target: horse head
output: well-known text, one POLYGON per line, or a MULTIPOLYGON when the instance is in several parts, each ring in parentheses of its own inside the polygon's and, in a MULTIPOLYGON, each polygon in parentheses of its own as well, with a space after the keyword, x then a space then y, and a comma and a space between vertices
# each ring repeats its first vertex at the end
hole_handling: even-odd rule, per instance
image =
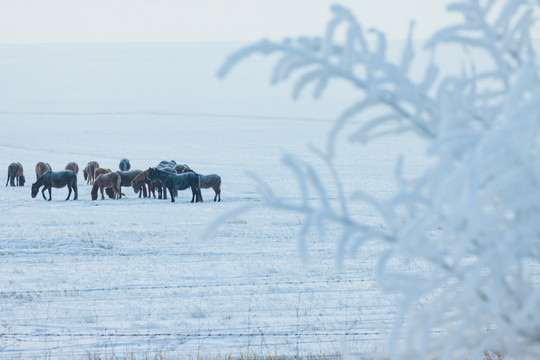
POLYGON ((33 182, 31 190, 31 194, 32 198, 35 198, 36 197, 39 190, 39 186, 37 186, 35 182, 34 184, 33 182))

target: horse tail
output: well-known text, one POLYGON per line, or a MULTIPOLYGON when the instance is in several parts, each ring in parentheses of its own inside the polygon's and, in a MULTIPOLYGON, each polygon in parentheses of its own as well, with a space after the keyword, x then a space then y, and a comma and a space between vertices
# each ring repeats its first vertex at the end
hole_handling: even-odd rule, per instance
POLYGON ((118 178, 116 186, 117 186, 118 196, 117 198, 121 198, 121 189, 122 179, 120 175, 118 173, 118 178))
POLYGON ((83 171, 84 179, 86 182, 88 179, 88 175, 86 167, 83 171))
POLYGON ((6 185, 4 186, 7 186, 9 182, 11 175, 11 167, 12 166, 8 167, 8 171, 6 185))

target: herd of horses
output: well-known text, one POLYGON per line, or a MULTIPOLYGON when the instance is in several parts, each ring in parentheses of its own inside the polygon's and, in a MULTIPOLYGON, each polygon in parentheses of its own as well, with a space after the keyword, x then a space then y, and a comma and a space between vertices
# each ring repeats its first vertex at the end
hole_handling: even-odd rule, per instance
MULTIPOLYGON (((109 198, 119 199, 123 196, 122 187, 132 187, 135 193, 144 198, 152 197, 162 199, 167 199, 167 191, 173 203, 178 195, 177 191, 190 188, 192 192, 191 202, 203 202, 201 188, 212 188, 215 194, 214 201, 221 201, 221 177, 215 174, 207 175, 202 175, 193 171, 187 164, 177 164, 174 160, 168 161, 161 161, 156 167, 150 167, 146 170, 132 170, 129 160, 125 158, 120 161, 118 171, 100 167, 98 162, 90 161, 83 170, 83 175, 86 183, 92 185, 91 192, 92 200, 98 200, 98 192, 101 192, 101 200, 105 199, 105 192, 109 198)), ((38 162, 35 167, 37 181, 31 185, 31 196, 35 199, 41 187, 42 197, 49 202, 52 198, 51 189, 68 187, 67 201, 73 192, 73 200, 78 199, 77 176, 80 167, 74 162, 70 162, 65 166, 65 170, 53 172, 51 166, 44 162, 38 162), (48 191, 49 198, 44 194, 48 191)), ((25 182, 22 165, 17 161, 9 165, 6 185, 17 186, 24 186, 25 182)))

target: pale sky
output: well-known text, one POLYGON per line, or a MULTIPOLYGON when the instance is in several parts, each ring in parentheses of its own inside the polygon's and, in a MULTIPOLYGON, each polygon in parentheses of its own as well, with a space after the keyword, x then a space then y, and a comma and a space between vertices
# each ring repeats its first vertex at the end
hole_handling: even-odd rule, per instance
MULTIPOLYGON (((287 36, 310 35, 321 35, 330 16, 330 6, 337 1, 322 0, 35 0, 0 0, 0 43, 115 42, 220 41, 253 41, 265 37, 278 40, 287 36)), ((402 39, 406 37, 409 21, 416 20, 415 37, 426 38, 437 28, 455 18, 446 13, 445 5, 449 0, 343 0, 336 2, 350 8, 365 27, 375 26, 385 32, 390 39, 402 39)))

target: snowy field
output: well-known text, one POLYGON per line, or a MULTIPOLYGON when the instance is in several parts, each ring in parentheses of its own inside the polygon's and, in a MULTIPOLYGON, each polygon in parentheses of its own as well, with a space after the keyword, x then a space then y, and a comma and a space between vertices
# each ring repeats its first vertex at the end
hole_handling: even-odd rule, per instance
MULTIPOLYGON (((395 311, 391 300, 374 289, 374 262, 380 247, 373 243, 345 262, 343 270, 336 269, 336 229, 330 223, 325 237, 309 236, 308 260, 303 263, 296 240, 303 220, 300 215, 260 209, 227 219, 207 239, 200 236, 216 218, 239 207, 259 203, 255 182, 247 173, 256 173, 284 197, 298 199, 298 186, 293 176, 280 162, 284 153, 318 161, 307 145, 323 146, 332 121, 351 100, 346 87, 332 89, 320 103, 305 97, 293 103, 289 98, 290 89, 268 87, 272 59, 253 58, 222 81, 214 77, 225 56, 237 46, 228 44, 135 44, 127 45, 0 45, 0 161, 3 181, 0 196, 0 358, 76 358, 88 354, 168 354, 186 357, 253 353, 265 355, 336 354, 344 349, 365 355, 382 352, 383 339, 395 311), (82 169, 91 160, 116 171, 122 157, 128 157, 133 168, 144 170, 162 160, 176 160, 203 174, 216 173, 222 177, 222 203, 213 203, 213 190, 203 189, 204 203, 190 204, 191 191, 180 192, 178 200, 139 199, 132 190, 124 187, 125 199, 90 201, 90 187, 78 173, 79 201, 64 201, 68 189, 53 189, 51 203, 30 195, 30 184, 35 181, 34 165, 39 161, 49 162, 54 170, 62 170, 69 161, 76 161, 82 169), (22 162, 27 180, 26 187, 4 187, 8 164, 22 162)), ((413 138, 380 141, 365 147, 344 145, 339 148, 341 156, 337 166, 347 191, 361 187, 376 196, 385 196, 393 189, 394 162, 398 153, 406 153, 407 170, 413 173, 426 165, 422 143, 413 138)), ((361 206, 351 209, 368 224, 380 221, 361 206)))

